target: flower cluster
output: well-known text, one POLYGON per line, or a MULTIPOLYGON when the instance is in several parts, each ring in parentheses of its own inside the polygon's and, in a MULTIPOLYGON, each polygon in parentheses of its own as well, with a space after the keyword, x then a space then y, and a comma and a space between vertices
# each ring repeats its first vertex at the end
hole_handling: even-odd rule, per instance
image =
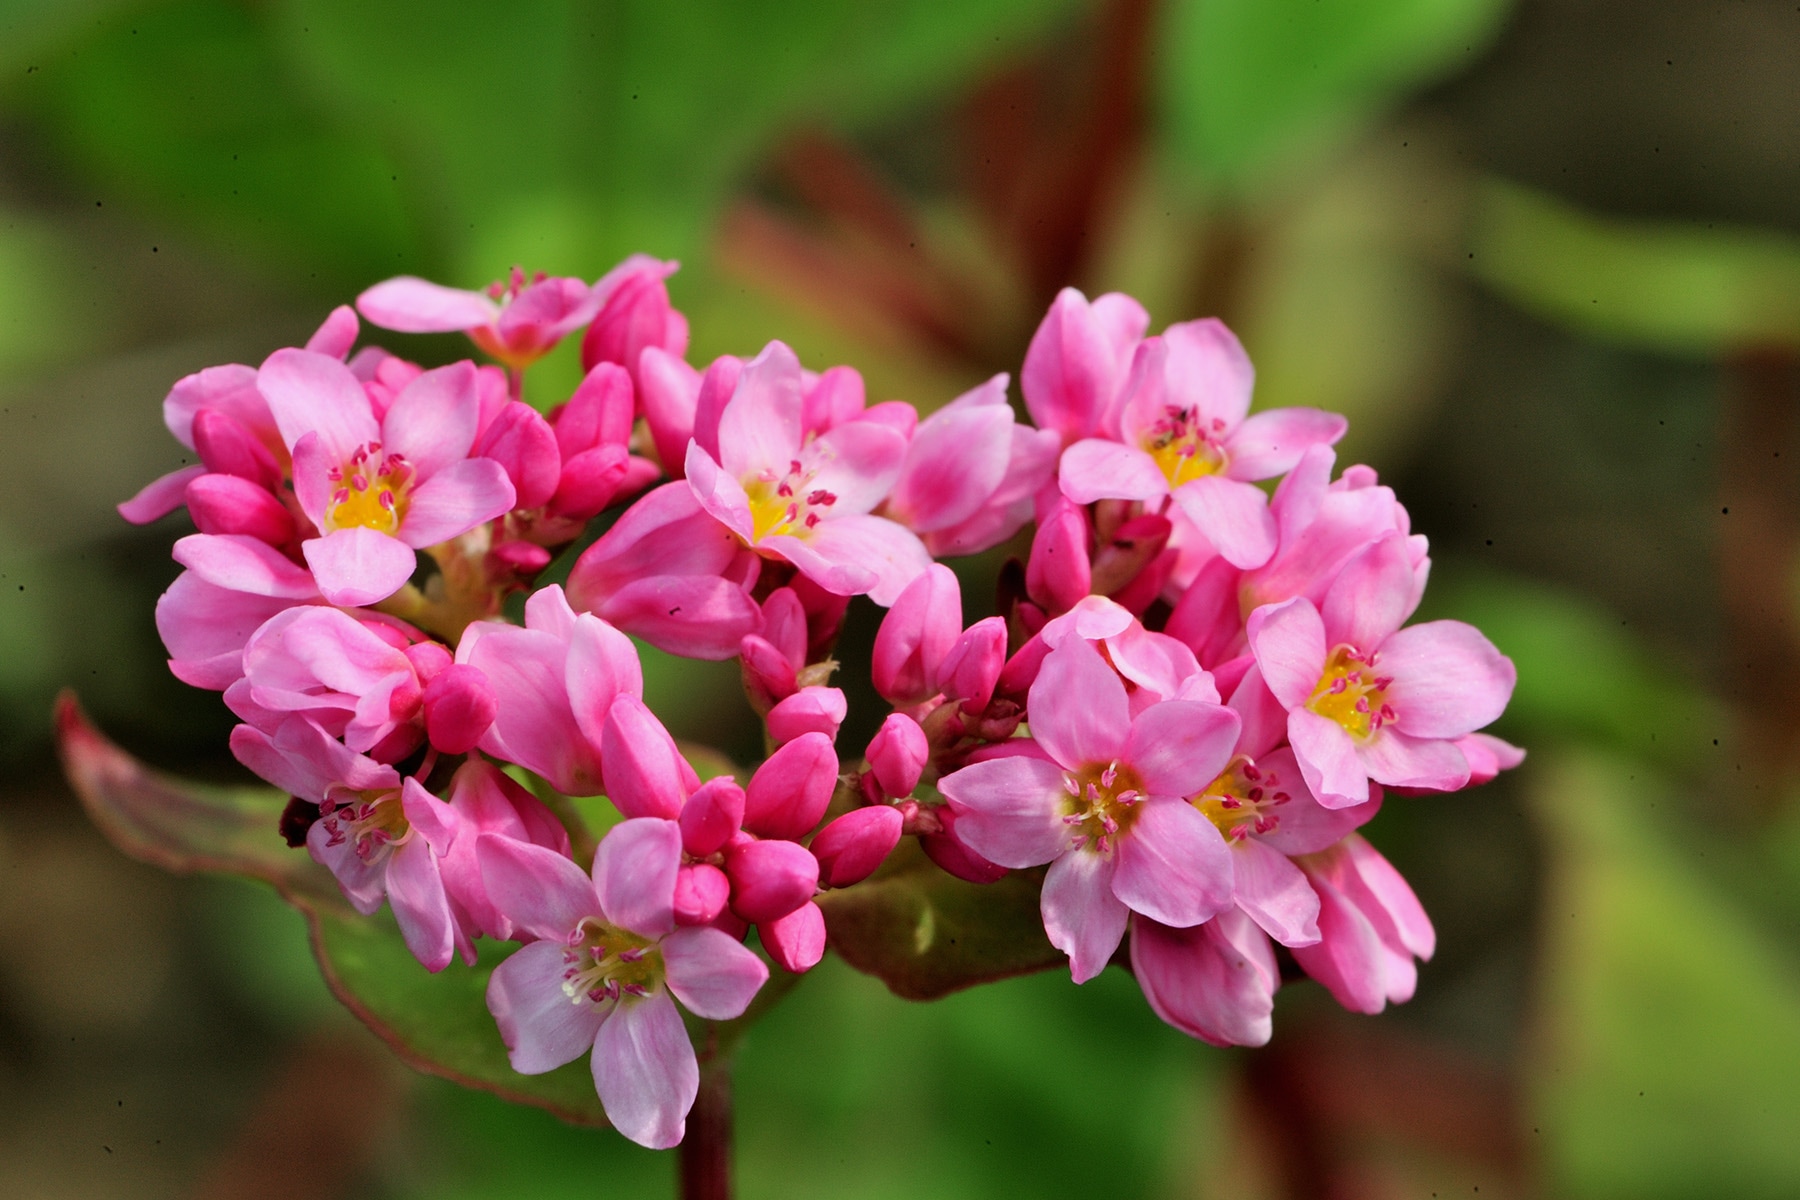
POLYGON ((1410 625, 1430 563, 1404 509, 1366 466, 1333 475, 1343 418, 1305 408, 1249 413, 1253 369, 1231 331, 1209 319, 1147 335, 1148 315, 1128 296, 1058 296, 1021 368, 1025 425, 1001 374, 923 417, 908 403, 868 403, 855 369, 807 370, 784 344, 695 367, 664 283, 675 265, 635 256, 595 284, 519 273, 479 294, 403 277, 373 287, 356 302, 364 320, 396 332, 462 331, 497 364, 425 368, 359 341, 358 312, 340 307, 304 346, 183 378, 164 402, 169 430, 199 458, 120 507, 140 524, 185 506, 197 531, 174 544, 183 573, 159 602, 156 621, 180 679, 219 692, 239 721, 230 748, 246 766, 295 797, 282 824, 364 913, 388 904, 410 950, 432 972, 487 938, 523 944, 494 969, 487 1000, 517 1071, 541 1073, 590 1054, 598 1095, 616 1128, 649 1147, 679 1142, 698 1084, 697 1060, 676 1004, 712 1021, 742 1016, 774 969, 807 972, 828 946, 820 894, 869 879, 909 837, 937 869, 978 884, 1041 867, 1043 928, 1081 983, 1127 951, 1149 1005, 1175 1028, 1219 1044, 1268 1040, 1279 945, 1347 1007, 1368 1013, 1410 996, 1434 931, 1403 878, 1358 834, 1390 790, 1446 793, 1490 778, 1523 754, 1480 730, 1503 711, 1514 669, 1476 629, 1450 620, 1410 625), (735 776, 673 738, 647 706, 635 638, 679 656, 737 662, 771 752, 735 776), (855 596, 886 607, 869 668, 889 712, 859 762, 838 757, 847 708, 830 653, 855 596), (1029 555, 1001 572, 998 613, 966 626, 958 576, 935 559, 997 548, 1030 527, 1029 555), (585 377, 567 401, 544 414, 521 399, 529 364, 579 330, 585 377), (540 577, 605 514, 560 587, 540 577), (575 800, 601 796, 612 824, 596 841, 575 800), (522 624, 505 619, 512 594, 524 593, 522 624))

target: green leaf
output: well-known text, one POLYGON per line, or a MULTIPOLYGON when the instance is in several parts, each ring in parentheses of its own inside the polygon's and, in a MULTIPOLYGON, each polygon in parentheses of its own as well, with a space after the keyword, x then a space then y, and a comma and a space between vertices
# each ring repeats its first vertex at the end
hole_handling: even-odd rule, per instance
POLYGON ((908 838, 877 875, 857 886, 825 893, 818 901, 825 914, 830 947, 855 969, 880 978, 896 995, 913 1000, 931 1000, 974 985, 1064 965, 1066 957, 1049 943, 1038 911, 1042 872, 1013 872, 993 884, 977 885, 950 876, 934 865, 908 838))
POLYGON ((1800 239, 1776 232, 1689 222, 1608 219, 1585 213, 1548 195, 1493 179, 1481 188, 1473 217, 1471 268, 1485 283, 1522 309, 1587 336, 1669 352, 1711 357, 1763 346, 1800 347, 1800 239))
POLYGON ((1509 7, 1507 0, 1178 0, 1166 8, 1158 56, 1164 123, 1173 158, 1211 183, 1240 188, 1299 153, 1324 145, 1359 127, 1408 91, 1468 65, 1496 34, 1509 7))
POLYGON ((95 824, 125 854, 175 872, 213 872, 250 877, 270 883, 306 915, 320 969, 335 996, 412 1067, 522 1103, 543 1107, 568 1121, 595 1126, 607 1124, 584 1059, 538 1077, 514 1073, 484 999, 488 978, 509 947, 484 942, 476 968, 457 961, 433 976, 412 957, 388 913, 366 918, 349 910, 332 876, 302 851, 285 846, 276 824, 289 798, 274 789, 207 787, 156 773, 104 737, 86 719, 72 695, 65 693, 57 705, 58 742, 67 776, 95 824))
POLYGON ((1630 761, 1592 755, 1545 760, 1535 771, 1534 805, 1551 858, 1549 883, 1542 910, 1547 959, 1538 971, 1539 1053, 1530 1065, 1533 1101, 1550 1175, 1548 1193, 1573 1198, 1789 1197, 1800 1193, 1800 1088, 1800 982, 1790 948, 1778 946, 1701 875, 1688 857, 1694 846, 1671 844, 1667 817, 1681 802, 1668 785, 1630 761))

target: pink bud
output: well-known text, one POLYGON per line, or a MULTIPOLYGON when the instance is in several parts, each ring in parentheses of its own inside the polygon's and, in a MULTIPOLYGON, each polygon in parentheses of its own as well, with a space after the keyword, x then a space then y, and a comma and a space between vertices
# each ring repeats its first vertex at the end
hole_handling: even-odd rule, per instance
POLYGON ((822 911, 817 904, 809 901, 786 916, 772 922, 761 922, 758 927, 764 947, 777 964, 791 973, 805 973, 822 959, 826 941, 826 930, 822 911))
POLYGON ((794 577, 789 585, 801 603, 807 621, 807 638, 806 661, 813 661, 824 657, 839 635, 850 598, 826 591, 802 573, 794 577))
POLYGON ((691 795, 683 806, 679 820, 684 852, 696 858, 705 858, 719 851, 741 828, 745 803, 744 791, 730 776, 719 776, 703 784, 691 795))
POLYGON ((938 691, 938 670, 943 659, 959 637, 962 626, 960 588, 952 570, 936 562, 903 590, 878 629, 873 651, 872 670, 874 685, 879 693, 896 705, 911 705, 925 700, 938 691))
POLYGON ((898 798, 909 797, 919 781, 930 753, 927 737, 918 722, 905 714, 893 713, 888 716, 868 747, 866 757, 877 782, 886 796, 898 798))
POLYGON ((1038 428, 1057 431, 1066 443, 1101 432, 1106 426, 1137 340, 1143 336, 1149 317, 1135 300, 1117 293, 1100 296, 1091 305, 1079 291, 1066 287, 1057 297, 1031 340, 1021 371, 1020 385, 1026 407, 1038 428))
POLYGON ((562 464, 560 478, 548 508, 557 514, 575 519, 585 519, 600 513, 620 491, 630 464, 628 451, 622 445, 608 444, 578 453, 562 464))
POLYGON ((882 864, 897 845, 902 832, 903 818, 897 809, 885 804, 851 810, 827 824, 813 840, 810 849, 819 862, 821 879, 828 887, 846 887, 866 879, 882 864))
POLYGON ((797 686, 795 665, 778 649, 759 635, 746 635, 740 643, 740 665, 747 695, 759 713, 767 713, 777 704, 795 693, 797 686))
POLYGON ((1062 499, 1043 522, 1034 537, 1027 569, 1027 593, 1054 614, 1068 611, 1091 591, 1091 572, 1088 554, 1088 522, 1084 510, 1062 499))
POLYGON ((936 865, 953 876, 973 883, 984 884, 996 881, 1007 873, 1007 869, 991 862, 967 847, 954 833, 955 813, 946 805, 932 810, 942 827, 942 833, 920 836, 921 847, 936 865))
POLYGON ((764 625, 761 636, 781 653, 797 671, 805 664, 808 640, 806 612, 794 590, 785 587, 773 591, 762 603, 764 625))
POLYGON ((230 474, 204 474, 189 482, 185 494, 186 504, 197 528, 203 533, 248 535, 276 547, 287 543, 295 534, 295 524, 290 513, 275 496, 257 483, 230 474))
POLYGON ((946 696, 963 702, 964 707, 972 713, 987 709, 1005 662, 1007 635, 1005 620, 997 616, 984 619, 967 629, 944 659, 940 669, 940 685, 946 696))
POLYGON ((824 371, 802 400, 802 434, 821 434, 862 414, 866 404, 864 381, 854 367, 838 366, 824 371))
POLYGON ((635 374, 642 351, 652 346, 680 358, 687 351, 688 325, 685 317, 672 307, 663 278, 676 268, 672 263, 651 262, 619 279, 607 301, 590 326, 582 342, 581 360, 585 368, 604 363, 619 364, 635 374))
POLYGON ((705 450, 717 460, 720 454, 718 436, 719 420, 725 406, 734 393, 745 364, 742 359, 731 356, 722 356, 712 363, 702 375, 695 403, 692 437, 705 450))
POLYGON ((284 473, 271 453, 242 422, 222 411, 203 408, 193 417, 192 436, 196 452, 209 471, 246 479, 272 492, 281 485, 284 473))
POLYGON ((529 542, 511 541, 494 546, 489 552, 489 557, 502 570, 524 578, 531 578, 549 565, 553 555, 545 548, 529 542))
POLYGON ((1043 661, 1052 649, 1040 635, 1033 635, 1011 658, 1001 672, 996 689, 1002 695, 1023 699, 1036 678, 1043 661))
MULTIPOLYGON (((428 640, 405 644, 402 649, 421 685, 429 683, 453 665, 453 657, 447 648, 438 642, 428 640)), ((377 628, 372 623, 368 628, 377 628)))
POLYGON ((742 919, 754 923, 776 920, 809 901, 817 889, 819 869, 818 862, 808 850, 793 841, 747 839, 727 849, 725 859, 725 871, 732 885, 731 908, 742 919))
POLYGON ((452 664, 435 675, 424 688, 423 702, 427 734, 432 747, 445 754, 465 754, 473 749, 492 724, 498 712, 497 698, 484 673, 477 668, 466 664, 452 664))
POLYGON ((613 700, 601 732, 601 757, 602 773, 607 796, 625 817, 654 817, 677 820, 684 800, 698 785, 698 779, 661 723, 637 697, 622 693, 613 700))
POLYGON ((631 379, 624 369, 610 362, 601 362, 590 370, 568 402, 554 411, 551 421, 558 446, 565 461, 583 452, 605 445, 624 446, 629 440, 634 412, 634 395, 631 379))
POLYGON ((547 422, 536 410, 521 402, 509 401, 485 430, 475 446, 474 455, 499 462, 514 486, 516 509, 534 509, 543 506, 557 490, 562 462, 555 435, 547 422))
POLYGON ((641 353, 637 371, 638 399, 659 460, 671 477, 682 478, 686 445, 692 437, 696 403, 700 385, 700 373, 680 358, 652 345, 641 353))
POLYGON ((678 870, 674 898, 674 907, 677 923, 684 926, 710 924, 724 912, 730 896, 730 881, 724 872, 711 864, 683 864, 678 870))
POLYGON ((775 838, 799 838, 812 831, 824 814, 836 785, 839 763, 829 738, 820 733, 804 733, 777 749, 754 773, 746 790, 744 827, 759 836, 775 838))
POLYGON ((778 745, 787 743, 806 733, 817 732, 833 740, 847 713, 847 703, 842 691, 836 687, 812 686, 801 689, 777 704, 767 713, 766 722, 769 735, 778 745))

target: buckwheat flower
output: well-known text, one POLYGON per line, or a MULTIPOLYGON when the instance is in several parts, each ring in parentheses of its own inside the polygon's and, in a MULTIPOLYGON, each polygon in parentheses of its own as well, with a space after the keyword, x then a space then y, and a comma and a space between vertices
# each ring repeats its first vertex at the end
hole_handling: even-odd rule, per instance
POLYGON ((1415 959, 1428 960, 1435 950, 1435 934, 1431 922, 1403 877, 1360 836, 1353 834, 1327 850, 1298 860, 1320 901, 1320 942, 1293 950, 1297 963, 1349 1010, 1373 1014, 1412 997, 1418 980, 1415 959))
POLYGON ((1039 429, 1054 431, 1065 445, 1089 437, 1109 435, 1113 427, 1118 397, 1125 382, 1135 349, 1149 325, 1149 316, 1135 299, 1120 293, 1103 294, 1091 303, 1077 290, 1065 287, 1057 296, 1030 343, 1021 372, 1021 389, 1026 409, 1039 429))
POLYGON ((1306 408, 1276 409, 1247 417, 1255 372, 1236 337, 1216 318, 1178 324, 1138 345, 1118 422, 1117 437, 1089 437, 1067 447, 1058 474, 1063 494, 1079 505, 1106 499, 1157 501, 1170 495, 1217 551, 1237 567, 1261 566, 1275 551, 1276 527, 1265 494, 1252 483, 1288 472, 1311 445, 1334 443, 1348 428, 1344 417, 1306 408))
POLYGON ((1231 855, 1217 827, 1185 799, 1218 776, 1230 758, 1239 732, 1238 715, 1220 705, 1176 699, 1153 704, 1132 717, 1124 683, 1091 643, 1076 637, 1047 655, 1030 690, 1028 710, 1034 751, 977 762, 943 778, 938 786, 956 813, 956 834, 976 853, 1005 868, 1051 864, 1041 896, 1042 915, 1051 942, 1069 954, 1075 982, 1085 982, 1103 969, 1124 936, 1128 915, 1136 911, 1177 929, 1200 924, 1231 903, 1231 855))
POLYGON ((277 614, 300 605, 324 605, 311 573, 259 539, 244 535, 193 534, 176 541, 172 557, 186 568, 157 602, 155 623, 170 657, 168 661, 173 675, 192 686, 223 691, 243 677, 243 649, 255 632, 277 614))
POLYGON ((685 478, 702 507, 755 552, 791 563, 821 588, 839 595, 868 594, 877 604, 890 605, 904 587, 931 563, 930 556, 915 534, 895 522, 871 514, 898 479, 906 453, 906 438, 881 421, 866 418, 846 421, 815 437, 808 437, 803 425, 804 382, 798 361, 787 346, 773 341, 744 371, 718 422, 719 456, 715 459, 695 438, 686 451, 685 478))
POLYGON ((1452 791, 1467 784, 1471 768, 1456 741, 1497 718, 1510 698, 1516 677, 1514 666, 1477 630, 1462 622, 1442 620, 1401 628, 1417 603, 1417 580, 1405 537, 1395 532, 1376 542, 1344 567, 1318 607, 1302 596, 1255 611, 1248 622, 1248 639, 1267 687, 1288 712, 1288 736, 1308 786, 1326 808, 1345 808, 1369 800, 1369 783, 1452 791))
POLYGON ((541 1074, 589 1053, 597 1092, 610 1122, 629 1139, 654 1149, 679 1143, 698 1089, 698 1063, 674 1000, 705 1019, 726 1020, 741 1015, 767 978, 767 968, 755 954, 722 931, 704 926, 676 927, 673 903, 680 857, 680 832, 673 821, 637 817, 609 830, 595 856, 591 878, 564 856, 539 847, 484 835, 476 847, 488 894, 522 935, 536 938, 494 969, 486 997, 516 1071, 541 1074))
POLYGON ((300 506, 321 535, 304 541, 301 549, 325 597, 334 604, 354 606, 379 602, 405 585, 416 567, 415 550, 449 540, 510 510, 516 495, 501 464, 469 455, 477 436, 480 404, 473 365, 465 362, 425 373, 404 388, 378 421, 364 388, 340 361, 314 352, 283 349, 266 360, 256 379, 293 458, 294 487, 300 506))
POLYGON ((364 318, 381 327, 405 333, 465 332, 480 349, 513 370, 528 366, 553 348, 565 336, 593 320, 607 297, 577 278, 536 276, 530 279, 516 266, 508 279, 478 291, 451 288, 411 276, 396 277, 368 288, 355 301, 364 318))

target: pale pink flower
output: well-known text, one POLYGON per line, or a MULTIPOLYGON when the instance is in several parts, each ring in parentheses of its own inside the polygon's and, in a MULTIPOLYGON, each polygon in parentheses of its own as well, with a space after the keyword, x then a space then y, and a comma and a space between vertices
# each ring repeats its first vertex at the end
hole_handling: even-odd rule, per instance
POLYGON ((671 995, 699 1017, 723 1021, 741 1015, 767 978, 767 968, 756 955, 725 933, 705 926, 676 927, 673 904, 681 852, 679 831, 672 821, 637 817, 609 830, 595 857, 591 879, 566 857, 536 846, 484 835, 476 846, 487 893, 521 934, 536 938, 495 968, 486 996, 515 1069, 527 1075, 547 1072, 589 1052, 598 1096, 612 1125, 638 1144, 664 1149, 680 1142, 698 1087, 698 1062, 671 995))
POLYGON ((1374 1014, 1389 1004, 1410 1000, 1418 982, 1415 959, 1430 960, 1435 948, 1435 933, 1427 915, 1403 877, 1359 835, 1352 834, 1334 847, 1298 860, 1320 902, 1320 942, 1293 950, 1297 963, 1349 1010, 1374 1014))
POLYGON ((340 361, 314 352, 284 349, 269 357, 256 381, 292 454, 294 487, 300 506, 322 536, 305 540, 301 548, 323 594, 333 603, 348 606, 376 603, 405 585, 416 567, 415 550, 454 538, 512 508, 516 495, 503 467, 494 461, 469 457, 478 430, 479 408, 474 366, 465 362, 427 372, 406 386, 378 421, 363 387, 340 361))
POLYGON ((1343 568, 1318 607, 1303 596, 1258 610, 1249 618, 1248 639, 1267 687, 1288 712, 1288 736, 1310 789, 1326 807, 1344 808, 1369 800, 1369 782, 1451 791, 1467 784, 1471 770, 1456 741, 1501 715, 1517 678, 1513 665, 1477 629, 1457 621, 1436 621, 1401 629, 1417 603, 1417 579, 1405 537, 1395 532, 1371 545, 1343 568))
POLYGON ((1081 983, 1103 970, 1123 936, 1129 913, 1136 911, 1179 929, 1201 923, 1226 908, 1231 900, 1230 853, 1217 828, 1186 800, 1224 769, 1239 734, 1239 717, 1220 705, 1176 699, 1152 704, 1133 718, 1123 682, 1091 642, 1075 637, 1046 656, 1030 691, 1028 711, 1036 754, 1017 753, 972 764, 942 779, 939 786, 957 815, 957 834, 972 850, 1002 867, 1019 868, 1051 863, 1040 901, 1049 940, 1070 955, 1073 978, 1081 983))
POLYGON ((719 419, 719 457, 715 459, 696 439, 688 445, 685 478, 702 507, 756 552, 789 562, 823 589, 841 595, 868 594, 877 604, 891 604, 903 588, 930 564, 930 556, 914 534, 895 522, 870 514, 897 480, 906 452, 906 438, 883 422, 865 418, 842 422, 823 434, 809 437, 803 423, 804 382, 798 361, 786 346, 775 341, 746 367, 719 419))
POLYGON ((310 573, 258 539, 249 536, 194 534, 176 541, 173 558, 186 568, 157 602, 155 624, 168 652, 171 672, 191 686, 223 691, 243 677, 243 649, 253 634, 278 613, 302 605, 324 604, 310 573))
POLYGON ((536 276, 530 279, 516 266, 507 280, 493 283, 484 292, 451 288, 411 276, 396 277, 368 288, 355 301, 364 318, 381 327, 405 333, 465 332, 479 348, 512 369, 524 368, 544 355, 565 336, 592 320, 607 297, 577 278, 536 276))

